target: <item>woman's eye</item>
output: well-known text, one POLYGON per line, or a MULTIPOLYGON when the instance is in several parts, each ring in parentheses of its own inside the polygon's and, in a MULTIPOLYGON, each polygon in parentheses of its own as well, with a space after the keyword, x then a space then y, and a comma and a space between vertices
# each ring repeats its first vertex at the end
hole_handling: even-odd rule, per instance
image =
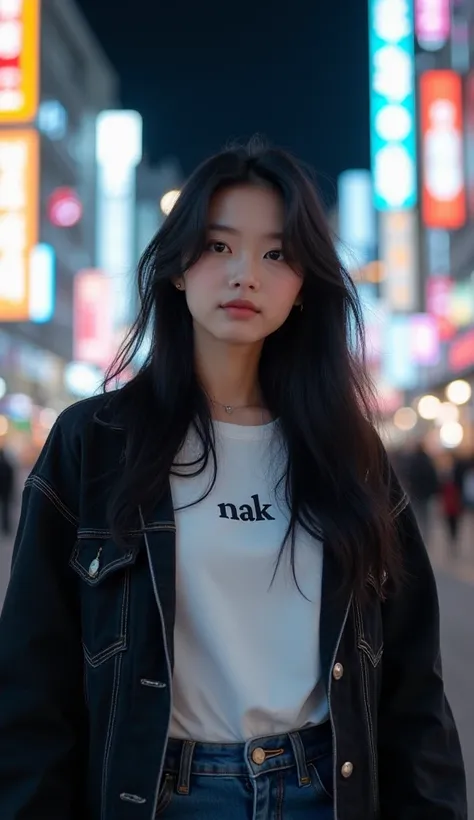
POLYGON ((231 251, 226 244, 222 242, 210 242, 207 246, 207 250, 218 254, 222 254, 231 251))
POLYGON ((268 258, 273 261, 284 261, 284 257, 283 252, 280 248, 280 250, 274 250, 267 252, 266 256, 264 257, 268 258))

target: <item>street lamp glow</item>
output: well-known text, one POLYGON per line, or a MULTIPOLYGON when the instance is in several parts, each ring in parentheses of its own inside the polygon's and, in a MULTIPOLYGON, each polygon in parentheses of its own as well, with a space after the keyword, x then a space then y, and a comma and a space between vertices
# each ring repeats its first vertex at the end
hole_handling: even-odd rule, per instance
POLYGON ((449 402, 443 402, 439 404, 438 411, 436 418, 436 423, 440 426, 451 423, 458 422, 459 420, 459 410, 458 406, 449 402))
POLYGON ((446 396, 450 402, 456 405, 462 405, 468 402, 472 395, 472 389, 470 384, 464 380, 455 380, 448 385, 446 389, 446 396))
POLYGON ((435 396, 429 395, 425 395, 418 401, 418 413, 420 417, 426 420, 434 420, 438 416, 440 404, 440 400, 435 396))
POLYGON ((458 422, 449 422, 442 425, 439 433, 441 442, 444 447, 450 449, 455 448, 460 445, 463 439, 464 433, 462 425, 458 422))
POLYGON ((400 407, 395 413, 393 419, 394 425, 401 431, 407 432, 411 430, 416 426, 417 420, 417 413, 410 407, 400 407))
POLYGON ((160 207, 164 215, 168 216, 176 203, 180 195, 180 190, 170 190, 163 195, 160 202, 160 207))

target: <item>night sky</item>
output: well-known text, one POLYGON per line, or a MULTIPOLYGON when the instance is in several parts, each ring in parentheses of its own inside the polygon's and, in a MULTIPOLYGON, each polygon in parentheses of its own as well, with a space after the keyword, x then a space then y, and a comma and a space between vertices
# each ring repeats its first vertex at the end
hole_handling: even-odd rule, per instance
POLYGON ((369 156, 368 133, 367 0, 274 0, 239 0, 227 3, 207 0, 202 5, 192 0, 115 0, 114 5, 92 0, 77 0, 121 77, 123 106, 138 109, 145 119, 145 148, 152 162, 169 155, 177 156, 186 174, 209 154, 221 148, 230 138, 245 138, 258 131, 312 164, 319 174, 326 198, 332 198, 337 173, 347 167, 368 167, 369 156))

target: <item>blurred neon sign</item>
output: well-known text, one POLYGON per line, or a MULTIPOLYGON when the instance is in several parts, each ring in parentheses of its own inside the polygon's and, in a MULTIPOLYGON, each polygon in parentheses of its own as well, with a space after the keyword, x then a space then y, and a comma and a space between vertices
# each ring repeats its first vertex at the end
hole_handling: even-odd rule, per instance
POLYGON ((420 365, 431 366, 438 364, 440 357, 440 341, 438 324, 435 318, 427 314, 413 314, 410 319, 411 351, 413 359, 420 365))
POLYGON ((416 160, 415 77, 414 68, 414 23, 413 0, 369 0, 370 53, 371 119, 371 158, 374 183, 374 203, 376 208, 383 211, 413 208, 417 201, 416 160))
POLYGON ((416 0, 415 9, 415 17, 416 37, 421 48, 428 51, 437 51, 444 47, 448 40, 450 33, 451 19, 450 0, 416 0))
POLYGON ((48 216, 50 221, 54 226, 59 227, 66 228, 75 226, 81 220, 83 213, 83 208, 82 203, 77 194, 74 190, 68 187, 61 187, 53 191, 48 201, 48 216))
POLYGON ((31 249, 37 244, 38 229, 39 163, 39 138, 37 132, 30 130, 5 130, 0 135, 0 321, 27 321, 29 317, 29 274, 31 249))
POLYGON ((54 248, 46 243, 40 243, 33 248, 30 255, 29 309, 30 321, 39 324, 48 322, 54 317, 56 288, 55 279, 56 258, 54 248))
POLYGON ((421 126, 423 150, 422 157, 423 176, 422 193, 422 212, 424 224, 431 228, 458 229, 464 225, 466 220, 466 192, 464 164, 462 79, 460 75, 451 70, 431 70, 422 74, 420 81, 421 126))
POLYGON ((0 120, 1 124, 12 123, 31 122, 37 114, 39 101, 40 39, 40 0, 0 0, 0 120))
POLYGON ((462 371, 471 367, 474 363, 474 330, 470 330, 452 342, 449 351, 448 358, 450 368, 454 371, 462 371))
POLYGON ((394 211, 382 213, 380 221, 380 254, 384 267, 383 292, 388 306, 392 311, 401 312, 409 312, 416 309, 418 302, 418 289, 419 273, 417 249, 417 224, 415 212, 407 210, 398 212, 394 211))
POLYGON ((98 269, 86 269, 77 273, 74 280, 74 359, 79 362, 105 368, 110 364, 113 352, 113 282, 110 276, 98 269))

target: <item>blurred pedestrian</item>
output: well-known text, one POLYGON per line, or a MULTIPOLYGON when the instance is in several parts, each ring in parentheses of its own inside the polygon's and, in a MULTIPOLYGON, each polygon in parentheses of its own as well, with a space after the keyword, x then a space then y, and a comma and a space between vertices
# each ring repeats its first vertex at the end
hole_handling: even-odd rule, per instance
POLYGON ((2 447, 0 450, 0 519, 2 531, 4 535, 9 535, 12 529, 11 518, 12 505, 14 500, 14 486, 15 472, 13 464, 2 447))
POLYGON ((231 148, 203 164, 189 181, 139 265, 140 312, 131 335, 109 375, 109 382, 125 371, 151 326, 154 340, 146 364, 123 389, 75 405, 60 417, 27 484, 11 579, 0 623, 0 788, 0 818, 110 820, 117 818, 220 820, 399 818, 466 820, 466 785, 459 739, 441 679, 437 586, 410 506, 393 473, 374 426, 369 378, 353 348, 353 327, 360 330, 361 312, 355 287, 339 262, 310 174, 289 155, 253 140, 248 146, 231 148))
POLYGON ((457 469, 457 473, 459 485, 461 489, 462 498, 464 506, 469 512, 474 512, 474 456, 471 456, 459 462, 457 469))
POLYGON ((439 482, 436 467, 433 460, 427 452, 422 442, 418 442, 406 462, 406 475, 405 484, 412 502, 417 521, 424 539, 428 543, 431 533, 431 513, 432 501, 439 491, 439 482))
POLYGON ((440 497, 442 518, 445 523, 448 536, 449 549, 452 556, 457 557, 458 551, 459 527, 463 510, 462 495, 456 477, 456 466, 453 459, 449 459, 449 462, 445 463, 441 472, 440 479, 440 497))

